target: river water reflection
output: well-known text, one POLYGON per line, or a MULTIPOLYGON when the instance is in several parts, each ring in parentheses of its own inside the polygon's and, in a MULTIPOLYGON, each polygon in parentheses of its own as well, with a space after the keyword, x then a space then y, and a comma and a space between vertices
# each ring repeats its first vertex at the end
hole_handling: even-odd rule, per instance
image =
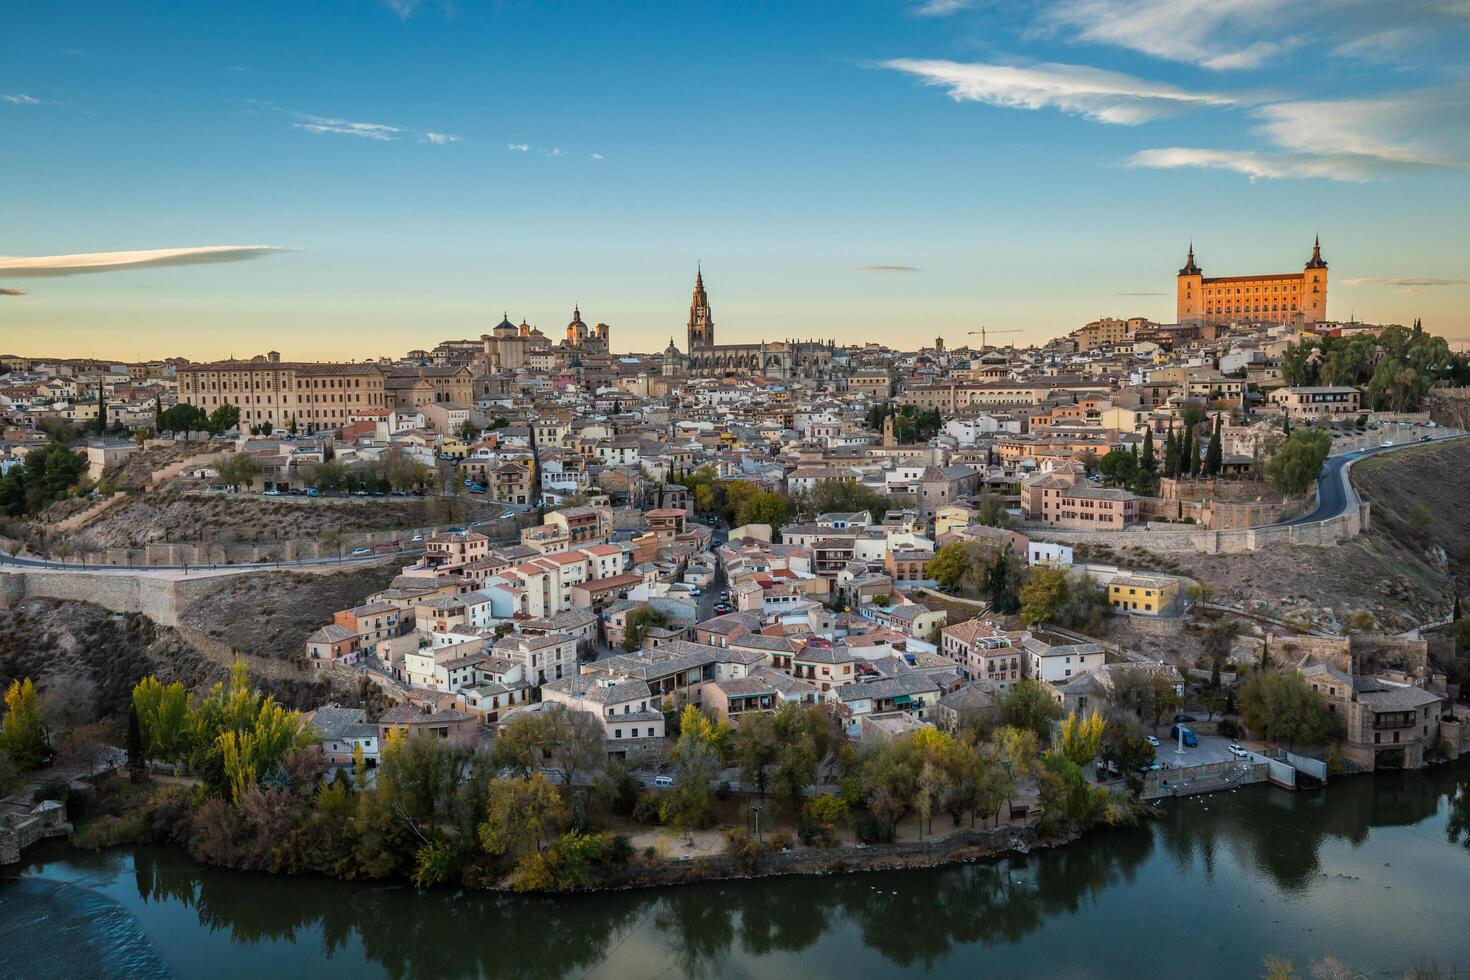
POLYGON ((406 887, 233 873, 197 865, 175 848, 142 848, 89 854, 55 843, 28 852, 26 864, 0 881, 0 976, 417 977, 461 976, 850 978, 921 972, 942 976, 1153 977, 1256 977, 1265 954, 1293 956, 1299 965, 1328 954, 1370 973, 1426 962, 1470 966, 1470 764, 1420 773, 1388 773, 1337 781, 1322 792, 1294 794, 1262 787, 1166 805, 1165 819, 1137 829, 1101 832, 1067 847, 992 864, 917 871, 764 880, 545 899, 470 893, 418 893, 406 887))

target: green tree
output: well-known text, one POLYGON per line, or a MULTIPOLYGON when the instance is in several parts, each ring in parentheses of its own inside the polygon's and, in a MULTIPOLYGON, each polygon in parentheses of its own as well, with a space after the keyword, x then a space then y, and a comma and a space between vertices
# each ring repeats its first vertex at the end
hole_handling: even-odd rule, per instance
POLYGON ((1241 687, 1239 701, 1241 718, 1249 729, 1259 737, 1275 743, 1285 743, 1290 750, 1298 743, 1317 744, 1328 734, 1330 721, 1325 700, 1295 671, 1283 674, 1266 671, 1259 671, 1252 674, 1241 687))
POLYGON ((1165 453, 1163 467, 1164 474, 1171 478, 1177 477, 1179 469, 1180 447, 1179 441, 1172 425, 1166 434, 1165 453))
POLYGON ((229 403, 223 403, 210 413, 206 426, 207 430, 214 436, 238 427, 240 416, 240 412, 238 407, 229 403))
POLYGON ((263 467, 254 456, 246 452, 236 452, 217 465, 219 477, 223 482, 235 487, 248 486, 263 472, 263 467))
POLYGON ((62 445, 53 444, 28 452, 21 462, 10 467, 0 479, 0 513, 13 517, 35 514, 68 495, 81 479, 86 467, 85 458, 62 445))
POLYGON ((780 753, 781 745, 775 714, 770 712, 759 712, 745 716, 733 734, 733 745, 734 757, 740 766, 742 783, 753 784, 762 799, 766 794, 770 773, 780 753))
POLYGON ((1291 433, 1277 452, 1265 462, 1265 473, 1278 493, 1285 497, 1295 497, 1305 492, 1318 478, 1331 447, 1331 437, 1323 430, 1300 429, 1291 433))
POLYGON ((0 752, 5 753, 19 770, 24 772, 39 768, 46 755, 46 732, 40 713, 39 700, 35 686, 29 678, 12 680, 4 696, 6 711, 0 731, 0 752))
POLYGON ((838 831, 847 818, 848 810, 846 802, 839 797, 829 794, 822 794, 813 797, 804 803, 800 828, 804 842, 824 847, 832 847, 837 841, 838 831))
POLYGON ((128 711, 126 742, 130 779, 134 783, 141 782, 146 772, 146 760, 142 730, 135 704, 129 703, 128 711))
POLYGON ((649 628, 660 628, 666 626, 668 622, 667 616, 650 605, 645 604, 628 612, 625 617, 622 650, 630 652, 640 650, 649 628))
POLYGON ((1051 723, 1061 717, 1062 709, 1050 696, 1038 681, 1023 679, 1012 684, 1009 690, 1005 692, 1000 702, 1000 715, 1004 724, 1017 729, 1034 733, 1040 742, 1049 743, 1051 736, 1051 723))
POLYGON ((496 779, 490 785, 488 806, 485 818, 478 828, 478 838, 482 847, 491 854, 518 857, 541 850, 548 835, 570 821, 570 813, 559 791, 538 772, 528 778, 496 779))
POLYGON ((993 612, 1003 615, 1012 614, 1021 608, 1019 590, 1023 567, 1020 560, 1011 550, 1008 543, 1004 548, 996 551, 986 571, 985 593, 993 612))
POLYGON ((1064 568, 1040 565, 1031 567, 1026 581, 1019 591, 1019 598, 1022 603, 1021 614, 1024 621, 1029 625, 1041 624, 1056 618, 1067 601, 1069 589, 1069 574, 1064 568))
POLYGON ((1121 448, 1112 450, 1102 457, 1098 469, 1104 480, 1112 486, 1127 486, 1133 484, 1139 470, 1138 459, 1130 452, 1121 448))
POLYGON ((949 588, 956 588, 968 577, 974 573, 974 554, 969 543, 954 541, 942 545, 927 566, 928 574, 941 584, 949 588))
POLYGON ((777 529, 788 522, 788 508, 785 498, 779 494, 767 492, 759 492, 743 502, 736 514, 735 523, 741 526, 749 524, 765 524, 777 529))
POLYGON ((987 493, 982 496, 976 512, 976 522, 981 525, 1000 528, 1009 528, 1013 522, 1011 515, 1006 508, 1004 497, 998 493, 987 493))
POLYGON ((1215 477, 1219 475, 1223 467, 1221 432, 1221 417, 1217 415, 1211 437, 1207 447, 1203 467, 1203 471, 1206 476, 1215 477))

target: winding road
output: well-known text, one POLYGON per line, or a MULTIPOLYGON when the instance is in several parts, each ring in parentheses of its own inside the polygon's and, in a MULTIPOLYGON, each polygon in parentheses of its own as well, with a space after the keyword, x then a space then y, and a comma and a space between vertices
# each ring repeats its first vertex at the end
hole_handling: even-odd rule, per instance
POLYGON ((1324 463, 1318 482, 1317 505, 1311 512, 1298 518, 1279 522, 1281 526, 1308 524, 1332 519, 1346 512, 1350 506, 1358 506, 1357 493, 1351 489, 1348 472, 1351 464, 1364 457, 1403 448, 1447 441, 1464 437, 1467 433, 1452 433, 1445 435, 1391 445, 1380 446, 1329 457, 1324 463))

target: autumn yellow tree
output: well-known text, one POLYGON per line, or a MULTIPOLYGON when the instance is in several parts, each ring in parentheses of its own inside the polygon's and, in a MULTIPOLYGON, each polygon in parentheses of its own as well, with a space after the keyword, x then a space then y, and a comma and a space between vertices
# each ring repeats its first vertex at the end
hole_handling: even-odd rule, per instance
POLYGON ((39 768, 46 753, 45 728, 40 715, 39 699, 33 682, 27 678, 12 681, 4 697, 6 712, 0 732, 0 750, 6 753, 21 772, 39 768))
POLYGON ((1095 711, 1084 720, 1080 720, 1075 712, 1070 713, 1061 725, 1061 738, 1060 751, 1068 759, 1079 766, 1085 766, 1096 757, 1100 749, 1105 724, 1099 713, 1095 711))

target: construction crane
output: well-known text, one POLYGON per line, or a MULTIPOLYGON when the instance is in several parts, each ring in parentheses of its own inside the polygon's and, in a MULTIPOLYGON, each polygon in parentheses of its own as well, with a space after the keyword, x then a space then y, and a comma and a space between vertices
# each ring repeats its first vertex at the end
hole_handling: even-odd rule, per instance
POLYGON ((988 334, 992 333, 1001 334, 1023 332, 1019 329, 1013 328, 995 330, 991 330, 982 326, 978 331, 969 331, 969 335, 979 334, 982 339, 982 348, 989 346, 988 341, 988 334))

